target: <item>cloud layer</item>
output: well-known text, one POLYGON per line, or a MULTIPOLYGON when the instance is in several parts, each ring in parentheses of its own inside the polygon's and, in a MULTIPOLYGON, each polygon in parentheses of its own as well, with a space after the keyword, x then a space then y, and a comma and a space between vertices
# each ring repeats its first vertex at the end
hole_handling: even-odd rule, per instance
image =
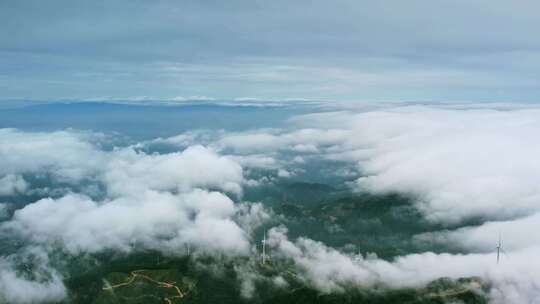
MULTIPOLYGON (((391 288, 420 287, 440 277, 456 278, 477 276, 492 285, 487 296, 495 303, 530 303, 539 298, 540 266, 534 259, 540 254, 540 240, 531 233, 539 224, 540 192, 536 181, 540 180, 540 145, 536 138, 540 131, 540 110, 535 107, 507 107, 503 109, 423 106, 397 106, 368 110, 347 110, 301 115, 291 120, 289 129, 260 129, 241 132, 193 132, 124 147, 104 148, 107 135, 72 131, 50 132, 24 132, 12 129, 0 129, 0 196, 5 197, 41 194, 41 198, 15 211, 12 217, 1 225, 2 232, 18 237, 44 251, 59 247, 71 254, 92 253, 110 249, 125 252, 141 249, 154 249, 170 255, 184 255, 186 243, 202 253, 249 257, 254 254, 253 234, 256 228, 271 219, 272 215, 260 204, 240 203, 245 187, 268 185, 276 179, 293 177, 299 166, 323 160, 340 162, 351 171, 349 185, 353 191, 377 194, 400 193, 409 196, 426 219, 449 229, 416 235, 413 241, 440 244, 464 252, 460 254, 437 254, 429 252, 400 256, 388 261, 372 256, 349 255, 304 236, 290 241, 285 227, 273 228, 268 235, 273 259, 293 263, 295 271, 303 282, 323 292, 341 292, 351 288, 364 287, 391 288), (500 231, 507 254, 497 267, 494 250, 500 231), (150 152, 152 145, 169 145, 172 151, 157 153, 150 152), (274 176, 249 177, 250 170, 272 171, 274 176)), ((65 294, 60 276, 52 269, 47 280, 31 281, 14 271, 11 260, 0 263, 0 291, 13 290, 7 297, 14 302, 33 302, 32 296, 25 298, 9 285, 16 283, 38 291, 50 285, 51 299, 65 294)), ((245 283, 246 294, 253 294, 252 285, 245 283)))
MULTIPOLYGON (((540 296, 538 288, 540 265, 536 258, 540 251, 540 247, 536 246, 513 252, 512 258, 495 267, 494 263, 495 253, 458 255, 446 254, 435 254, 430 252, 401 256, 390 262, 369 256, 365 258, 360 255, 353 256, 344 254, 319 242, 304 238, 300 238, 293 242, 287 238, 286 231, 283 227, 271 230, 269 234, 269 243, 272 248, 272 257, 278 259, 288 259, 294 262, 300 279, 324 292, 342 292, 350 288, 356 288, 360 286, 366 288, 414 288, 421 287, 434 280, 442 277, 456 279, 466 277, 479 277, 491 284, 488 297, 493 303, 534 303, 540 296)), ((481 286, 473 284, 467 287, 483 295, 481 286)))
POLYGON ((536 13, 540 8, 537 1, 525 0, 517 6, 502 0, 455 1, 442 3, 418 0, 401 3, 386 0, 377 2, 338 0, 332 2, 290 1, 254 2, 231 0, 225 5, 215 1, 205 2, 186 0, 180 2, 167 0, 157 4, 119 0, 113 4, 87 3, 82 6, 63 0, 44 6, 40 1, 0 2, 0 64, 4 67, 0 73, 1 98, 62 99, 114 99, 135 100, 156 98, 174 100, 178 95, 190 96, 194 99, 207 95, 220 99, 248 96, 270 99, 298 97, 353 100, 362 99, 393 100, 537 100, 540 59, 540 40, 531 30, 540 26, 536 13))
MULTIPOLYGON (((25 181, 22 176, 31 176, 47 183, 49 187, 39 188, 46 197, 16 210, 12 218, 0 226, 2 234, 21 239, 45 252, 58 247, 73 255, 112 250, 124 252, 145 249, 154 249, 168 255, 179 256, 186 254, 185 248, 188 244, 195 252, 208 254, 247 255, 250 251, 250 232, 267 217, 264 209, 257 205, 235 204, 227 195, 241 197, 244 180, 242 167, 231 158, 219 155, 210 149, 200 146, 191 146, 182 151, 165 154, 146 154, 129 147, 110 150, 104 150, 91 141, 90 135, 73 132, 29 133, 4 128, 0 133, 0 156, 6 163, 1 169, 2 195, 37 193, 32 184, 25 181), (54 191, 55 185, 64 185, 59 193, 54 191)), ((58 273, 42 282, 27 280, 20 277, 10 268, 12 264, 5 262, 0 269, 0 291, 9 302, 25 303, 56 299, 66 294, 58 273), (52 291, 50 298, 45 292, 43 298, 37 298, 38 293, 47 290, 52 291), (35 295, 22 292, 27 289, 35 291, 35 295), (13 283, 20 288, 12 288, 13 283)))
POLYGON ((416 287, 442 276, 452 277, 477 276, 493 284, 489 296, 495 303, 531 303, 540 296, 536 287, 540 281, 537 264, 529 261, 539 254, 540 243, 531 233, 539 224, 540 192, 536 184, 540 177, 540 163, 536 159, 540 152, 540 146, 536 138, 540 130, 540 111, 535 107, 504 106, 494 110, 488 106, 425 106, 391 107, 368 111, 345 111, 311 114, 294 117, 294 130, 264 130, 222 137, 218 145, 239 153, 278 153, 283 152, 317 156, 354 165, 361 177, 350 184, 356 191, 380 194, 396 192, 412 197, 427 220, 452 227, 466 225, 471 221, 480 223, 455 230, 433 232, 416 236, 414 241, 439 243, 475 253, 456 255, 427 253, 400 257, 391 262, 375 259, 369 260, 346 256, 322 244, 302 237, 293 243, 276 236, 277 254, 294 260, 297 266, 305 272, 305 280, 320 289, 327 291, 342 290, 348 286, 367 286, 382 284, 391 287, 416 287), (494 251, 500 232, 508 256, 503 256, 504 266, 496 267, 494 251))

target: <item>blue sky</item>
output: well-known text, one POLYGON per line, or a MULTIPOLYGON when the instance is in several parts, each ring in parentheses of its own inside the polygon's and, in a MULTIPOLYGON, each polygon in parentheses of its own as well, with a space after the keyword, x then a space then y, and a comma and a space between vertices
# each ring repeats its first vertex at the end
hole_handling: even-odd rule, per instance
POLYGON ((514 1, 487 0, 423 1, 278 1, 186 1, 175 1, 0 1, 0 99, 85 99, 178 99, 204 96, 219 99, 231 99, 248 97, 273 100, 299 98, 323 100, 492 101, 537 101, 540 87, 540 17, 540 2, 532 0, 514 1))

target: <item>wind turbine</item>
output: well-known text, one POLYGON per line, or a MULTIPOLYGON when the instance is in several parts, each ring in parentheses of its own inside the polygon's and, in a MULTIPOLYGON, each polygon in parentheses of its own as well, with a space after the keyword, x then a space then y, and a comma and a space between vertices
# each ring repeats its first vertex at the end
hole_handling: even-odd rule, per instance
POLYGON ((265 229, 263 238, 262 243, 262 264, 264 265, 266 261, 266 231, 265 229))
POLYGON ((190 245, 189 243, 185 243, 187 256, 189 256, 191 251, 190 245))
POLYGON ((497 254, 497 264, 499 264, 500 260, 500 255, 501 253, 505 253, 502 247, 502 242, 501 235, 499 232, 499 236, 498 245, 496 246, 497 254))

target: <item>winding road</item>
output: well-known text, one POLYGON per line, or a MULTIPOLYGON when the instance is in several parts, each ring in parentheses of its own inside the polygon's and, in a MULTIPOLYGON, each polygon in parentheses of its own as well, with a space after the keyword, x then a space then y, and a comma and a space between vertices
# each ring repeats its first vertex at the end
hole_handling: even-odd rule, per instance
POLYGON ((146 275, 139 273, 145 271, 144 269, 140 269, 136 270, 130 272, 131 276, 128 280, 122 283, 117 284, 108 286, 101 288, 104 290, 112 290, 120 287, 127 286, 133 283, 137 277, 150 281, 158 285, 158 287, 165 288, 174 288, 178 294, 173 296, 162 298, 169 304, 173 304, 173 299, 183 298, 185 295, 177 285, 175 285, 176 281, 171 283, 167 282, 158 281, 146 275))

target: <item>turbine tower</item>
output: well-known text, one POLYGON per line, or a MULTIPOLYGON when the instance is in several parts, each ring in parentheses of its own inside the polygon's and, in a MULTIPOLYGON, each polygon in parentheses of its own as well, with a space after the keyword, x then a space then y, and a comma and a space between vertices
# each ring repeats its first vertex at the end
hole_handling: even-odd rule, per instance
POLYGON ((500 254, 503 253, 504 253, 504 251, 502 247, 502 244, 501 235, 499 232, 499 237, 498 244, 496 248, 497 252, 497 264, 499 264, 500 260, 500 254))
POLYGON ((262 264, 264 265, 266 261, 266 231, 265 229, 263 238, 262 243, 262 264))

